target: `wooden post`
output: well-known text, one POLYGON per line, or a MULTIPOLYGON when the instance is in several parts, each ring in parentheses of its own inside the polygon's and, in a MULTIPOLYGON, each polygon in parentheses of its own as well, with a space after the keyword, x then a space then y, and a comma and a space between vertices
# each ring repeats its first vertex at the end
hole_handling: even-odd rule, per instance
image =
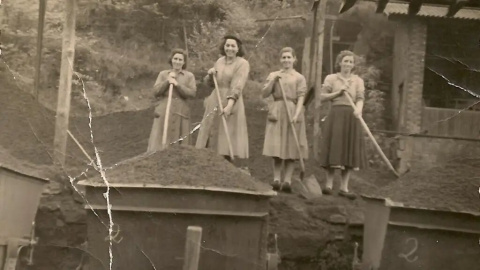
MULTIPOLYGON (((3 8, 2 0, 0 0, 0 58, 2 54, 1 48, 1 44, 3 43, 1 43, 2 31, 1 27, 3 24, 3 19, 4 15, 3 8)), ((0 266, 1 264, 1 259, 0 261, 0 266)))
POLYGON ((314 84, 312 73, 315 66, 311 63, 314 63, 315 54, 315 50, 314 43, 315 37, 314 33, 316 28, 315 17, 315 11, 318 5, 315 0, 312 6, 313 14, 309 15, 306 21, 305 28, 305 34, 306 32, 305 38, 302 59, 302 66, 301 70, 306 80, 308 89, 310 89, 314 84))
POLYGON ((314 115, 313 142, 314 158, 318 160, 319 144, 321 132, 320 127, 320 110, 321 104, 320 97, 322 82, 322 68, 323 58, 324 36, 325 23, 326 9, 327 0, 320 0, 318 7, 315 14, 317 26, 316 29, 317 31, 316 54, 315 85, 314 115))
POLYGON ((65 18, 63 32, 63 37, 61 66, 56 117, 56 121, 54 143, 54 154, 55 162, 59 162, 61 166, 65 164, 67 140, 67 133, 69 122, 69 118, 71 98, 71 89, 75 47, 75 32, 76 10, 77 0, 65 0, 66 5, 65 12, 65 18))
POLYGON ((39 94, 38 90, 39 86, 40 74, 41 62, 43 42, 44 25, 46 8, 47 0, 40 0, 39 3, 39 15, 37 31, 37 50, 35 66, 34 89, 34 94, 36 98, 37 102, 39 98, 38 96, 39 94))
POLYGON ((184 20, 183 22, 183 31, 185 46, 185 50, 188 57, 188 46, 187 33, 186 24, 184 20))
POLYGON ((200 251, 202 232, 202 227, 190 226, 187 229, 186 244, 185 248, 184 261, 183 270, 198 270, 199 261, 200 255, 200 251))

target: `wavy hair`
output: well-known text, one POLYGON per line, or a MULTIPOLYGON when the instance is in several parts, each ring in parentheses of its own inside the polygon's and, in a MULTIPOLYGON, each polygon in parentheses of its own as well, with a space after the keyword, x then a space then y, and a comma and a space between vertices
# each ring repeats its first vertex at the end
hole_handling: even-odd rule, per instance
POLYGON ((344 57, 348 56, 352 56, 354 60, 354 68, 355 66, 355 62, 357 61, 357 57, 353 52, 348 50, 343 50, 345 51, 342 51, 337 55, 335 63, 335 69, 338 71, 342 70, 341 69, 340 64, 344 57))
POLYGON ((176 48, 172 50, 170 55, 169 58, 168 62, 173 68, 172 61, 172 60, 175 54, 182 54, 184 57, 184 63, 182 67, 182 69, 186 69, 187 67, 187 63, 188 57, 186 51, 180 48, 176 48))
POLYGON ((226 42, 228 39, 232 39, 236 41, 238 49, 236 56, 242 57, 245 55, 245 51, 243 47, 242 42, 239 38, 233 35, 226 35, 223 39, 223 40, 220 46, 219 47, 220 53, 222 56, 226 56, 225 50, 224 46, 225 47, 226 42))

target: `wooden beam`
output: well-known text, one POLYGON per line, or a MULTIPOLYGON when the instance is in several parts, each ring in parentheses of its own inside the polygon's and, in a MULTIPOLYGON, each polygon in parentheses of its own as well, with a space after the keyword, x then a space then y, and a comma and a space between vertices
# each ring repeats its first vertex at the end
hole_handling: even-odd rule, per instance
POLYGON ((462 8, 467 4, 468 0, 451 0, 452 2, 449 7, 448 11, 446 15, 446 17, 452 17, 462 8))
POLYGON ((281 17, 275 18, 257 19, 256 18, 255 22, 264 22, 268 21, 283 20, 292 20, 296 19, 305 20, 307 19, 302 15, 299 15, 295 16, 281 17))
POLYGON ((198 270, 199 261, 200 257, 200 252, 202 233, 202 228, 195 226, 188 226, 187 231, 186 241, 184 259, 183 270, 198 270))
POLYGON ((412 16, 417 14, 420 10, 423 3, 423 0, 411 0, 409 4, 408 13, 408 15, 412 16))
POLYGON ((65 0, 65 18, 63 30, 63 36, 61 65, 59 86, 57 106, 56 117, 56 121, 54 143, 54 154, 55 162, 65 165, 67 138, 67 132, 69 124, 69 118, 71 98, 71 88, 74 62, 75 44, 76 7, 77 5, 77 0, 65 0))
POLYGON ((383 13, 385 9, 387 4, 388 4, 389 0, 378 0, 377 6, 376 13, 383 13))
POLYGON ((341 14, 349 10, 350 9, 356 4, 357 0, 343 0, 343 2, 340 9, 339 13, 341 14))
POLYGON ((43 43, 43 38, 45 17, 47 0, 40 0, 39 3, 39 14, 37 32, 37 49, 35 63, 34 89, 34 94, 36 98, 37 102, 39 98, 38 96, 39 94, 38 88, 39 88, 40 75, 41 63, 43 43))
POLYGON ((320 97, 322 85, 322 69, 323 59, 324 37, 326 8, 327 0, 320 0, 320 2, 315 15, 316 19, 317 26, 316 28, 317 32, 316 49, 316 57, 315 84, 314 117, 313 139, 314 138, 313 144, 314 154, 314 158, 318 159, 320 136, 321 136, 320 123, 320 112, 321 102, 320 97))

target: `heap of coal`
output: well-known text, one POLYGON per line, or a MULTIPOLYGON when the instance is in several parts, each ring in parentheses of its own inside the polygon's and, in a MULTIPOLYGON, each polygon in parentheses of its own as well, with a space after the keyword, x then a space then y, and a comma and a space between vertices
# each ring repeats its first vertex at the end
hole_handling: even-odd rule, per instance
MULTIPOLYGON (((115 166, 111 169, 106 170, 106 178, 109 183, 124 183, 157 184, 165 186, 180 185, 184 185, 194 187, 215 187, 246 190, 251 191, 263 192, 271 190, 270 186, 257 180, 246 174, 212 150, 206 149, 197 149, 191 146, 186 146, 176 145, 154 153, 146 153, 124 162, 115 166)), ((98 182, 103 182, 103 178, 96 177, 91 181, 98 182)))
POLYGON ((376 197, 389 198, 396 202, 402 202, 405 206, 460 212, 471 212, 480 213, 480 200, 479 196, 480 178, 480 158, 462 158, 440 166, 425 170, 407 173, 395 182, 380 189, 376 197))

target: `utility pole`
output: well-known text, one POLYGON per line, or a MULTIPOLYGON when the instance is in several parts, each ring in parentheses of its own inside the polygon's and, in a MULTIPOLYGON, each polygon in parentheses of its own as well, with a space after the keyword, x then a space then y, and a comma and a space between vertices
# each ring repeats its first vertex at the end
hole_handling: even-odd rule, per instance
POLYGON ((313 142, 314 158, 318 159, 321 132, 320 125, 320 114, 321 102, 320 97, 322 85, 322 70, 324 47, 324 36, 326 13, 326 8, 327 0, 319 0, 314 13, 315 18, 314 21, 316 24, 314 28, 314 35, 315 40, 314 45, 314 54, 315 62, 312 62, 312 66, 309 73, 313 75, 313 79, 314 80, 310 79, 313 83, 315 91, 314 96, 314 113, 313 142))
POLYGON ((71 99, 71 90, 73 70, 74 63, 75 43, 76 8, 77 4, 77 0, 65 0, 66 5, 65 12, 65 18, 63 30, 63 34, 61 66, 59 86, 57 107, 56 116, 56 121, 54 143, 54 155, 55 161, 65 166, 67 139, 67 134, 69 123, 69 118, 71 99))

